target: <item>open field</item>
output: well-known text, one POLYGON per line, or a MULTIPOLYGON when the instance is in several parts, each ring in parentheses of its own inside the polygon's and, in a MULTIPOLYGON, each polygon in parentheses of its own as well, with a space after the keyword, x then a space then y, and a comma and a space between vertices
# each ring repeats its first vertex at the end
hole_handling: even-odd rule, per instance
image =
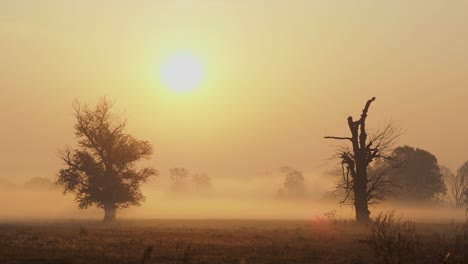
MULTIPOLYGON (((99 222, 69 220, 52 222, 4 223, 0 225, 0 263, 175 263, 279 263, 384 263, 383 258, 375 253, 373 244, 369 237, 369 230, 365 227, 356 225, 349 221, 331 221, 323 219, 317 219, 313 221, 219 220, 154 220, 122 221, 112 225, 104 225, 99 222)), ((462 224, 432 224, 416 224, 417 233, 419 238, 416 251, 402 257, 402 263, 444 263, 444 257, 450 254, 445 263, 468 263, 467 233, 461 229, 462 224)))

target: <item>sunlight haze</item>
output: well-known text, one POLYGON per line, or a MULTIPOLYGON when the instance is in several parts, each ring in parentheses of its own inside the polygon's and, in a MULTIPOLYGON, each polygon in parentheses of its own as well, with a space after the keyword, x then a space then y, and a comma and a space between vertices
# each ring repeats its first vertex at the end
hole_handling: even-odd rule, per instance
POLYGON ((348 131, 346 121, 348 115, 358 115, 364 101, 375 95, 377 100, 369 116, 368 128, 376 128, 386 120, 392 120, 404 130, 398 144, 410 144, 433 152, 442 164, 454 170, 468 159, 468 141, 461 139, 467 136, 468 60, 468 16, 468 2, 460 1, 299 1, 138 1, 131 5, 126 1, 45 1, 1 1, 0 7, 0 117, 2 121, 0 165, 1 177, 18 183, 35 176, 54 179, 61 164, 56 155, 59 148, 74 144, 72 103, 76 99, 93 104, 101 95, 115 99, 115 110, 127 116, 129 132, 154 144, 155 156, 149 163, 160 171, 160 177, 167 177, 169 167, 183 166, 192 171, 206 172, 214 178, 247 178, 265 174, 287 164, 299 168, 311 182, 323 176, 332 164, 326 162, 333 152, 332 142, 322 139, 327 135, 346 135, 348 131), (165 87, 156 71, 164 59, 181 51, 188 51, 199 59, 205 70, 203 82, 195 75, 196 88, 181 95, 165 87))

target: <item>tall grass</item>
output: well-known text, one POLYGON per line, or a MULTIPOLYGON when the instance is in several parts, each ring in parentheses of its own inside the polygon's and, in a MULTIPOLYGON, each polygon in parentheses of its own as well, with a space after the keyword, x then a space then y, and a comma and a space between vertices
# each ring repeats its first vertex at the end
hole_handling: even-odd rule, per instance
POLYGON ((397 218, 394 216, 394 212, 388 212, 386 213, 381 213, 374 219, 371 222, 368 226, 369 231, 369 241, 373 248, 376 255, 382 258, 385 264, 400 264, 410 260, 415 254, 420 244, 420 238, 416 231, 416 226, 414 222, 410 221, 402 221, 401 218, 397 218))

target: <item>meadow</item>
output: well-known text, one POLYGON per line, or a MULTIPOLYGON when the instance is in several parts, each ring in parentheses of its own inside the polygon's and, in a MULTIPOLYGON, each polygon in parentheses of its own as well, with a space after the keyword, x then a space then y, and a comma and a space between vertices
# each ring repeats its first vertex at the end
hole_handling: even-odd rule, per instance
POLYGON ((374 223, 374 232, 367 226, 359 226, 351 221, 334 219, 332 214, 309 221, 250 220, 122 220, 109 226, 97 221, 71 220, 62 221, 6 222, 0 225, 0 263, 162 263, 185 264, 222 263, 242 264, 253 263, 265 264, 308 263, 348 263, 352 264, 367 263, 468 263, 468 223, 426 223, 398 222, 397 216, 389 221, 381 219, 374 223))

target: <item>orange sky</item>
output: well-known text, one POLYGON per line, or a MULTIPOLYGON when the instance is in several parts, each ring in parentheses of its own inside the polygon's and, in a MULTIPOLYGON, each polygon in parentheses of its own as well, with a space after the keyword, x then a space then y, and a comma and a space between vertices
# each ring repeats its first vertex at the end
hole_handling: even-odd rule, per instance
POLYGON ((129 132, 154 144, 156 156, 151 163, 165 175, 168 167, 184 166, 193 171, 205 171, 214 177, 243 176, 248 177, 270 171, 287 164, 304 171, 312 178, 327 169, 319 166, 333 153, 332 143, 321 138, 325 135, 347 135, 346 118, 349 114, 358 115, 366 99, 376 95, 377 100, 370 110, 369 127, 375 127, 392 119, 405 131, 399 142, 430 150, 442 163, 454 169, 468 158, 468 51, 468 1, 358 1, 278 1, 273 0, 231 1, 224 0, 107 1, 0 1, 0 177, 20 181, 36 176, 53 178, 61 164, 55 155, 58 148, 74 143, 72 105, 74 98, 93 103, 101 95, 117 99, 116 110, 124 112, 128 119, 129 132), (161 85, 157 71, 160 60, 178 51, 190 52, 201 58, 206 68, 206 80, 200 88, 188 94, 175 94, 161 85))

